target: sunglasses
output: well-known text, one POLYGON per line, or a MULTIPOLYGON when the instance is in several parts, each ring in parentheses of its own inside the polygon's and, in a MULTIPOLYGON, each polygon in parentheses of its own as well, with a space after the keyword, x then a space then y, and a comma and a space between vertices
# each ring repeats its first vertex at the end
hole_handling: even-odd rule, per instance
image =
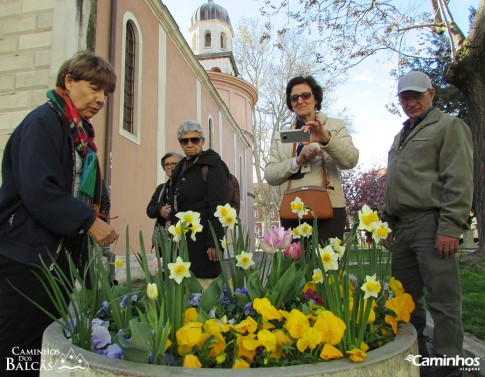
POLYGON ((311 92, 304 92, 300 94, 295 94, 290 96, 290 100, 292 103, 296 103, 299 99, 301 96, 302 100, 307 100, 311 98, 312 94, 311 92))
POLYGON ((186 146, 189 142, 190 141, 193 145, 197 145, 200 143, 201 139, 200 137, 191 137, 189 138, 181 138, 179 141, 179 142, 182 146, 186 146))
POLYGON ((171 167, 172 168, 176 167, 178 163, 173 162, 171 163, 164 163, 163 166, 165 168, 171 167))

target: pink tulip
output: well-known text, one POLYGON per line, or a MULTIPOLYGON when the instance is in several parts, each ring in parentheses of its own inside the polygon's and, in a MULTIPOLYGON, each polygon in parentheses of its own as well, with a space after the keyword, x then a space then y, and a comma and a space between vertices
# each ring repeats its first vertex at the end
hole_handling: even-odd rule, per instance
POLYGON ((152 270, 154 274, 158 269, 160 263, 160 267, 163 268, 163 260, 160 256, 159 262, 156 257, 155 260, 154 258, 152 265, 152 270))
POLYGON ((296 260, 300 258, 301 254, 301 247, 300 242, 295 242, 297 243, 291 243, 284 251, 285 256, 286 256, 294 260, 296 260))
POLYGON ((260 245, 264 252, 270 253, 274 253, 278 250, 284 250, 290 245, 292 237, 291 229, 286 230, 282 227, 272 227, 264 237, 260 241, 260 245))

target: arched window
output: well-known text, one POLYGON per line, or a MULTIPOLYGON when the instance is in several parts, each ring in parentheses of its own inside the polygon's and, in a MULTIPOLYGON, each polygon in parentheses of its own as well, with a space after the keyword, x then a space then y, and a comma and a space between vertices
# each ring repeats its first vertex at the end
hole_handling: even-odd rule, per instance
POLYGON ((123 17, 123 25, 121 49, 121 72, 119 77, 120 89, 121 94, 119 111, 120 115, 119 120, 119 131, 121 135, 136 143, 140 144, 141 120, 141 71, 143 51, 143 41, 138 22, 132 13, 126 12, 123 17))
POLYGON ((125 47, 124 74, 123 112, 123 129, 132 134, 134 133, 134 118, 135 96, 135 87, 136 57, 136 40, 133 23, 129 20, 126 25, 125 47))
POLYGON ((205 34, 205 47, 211 47, 211 35, 210 31, 207 31, 205 34))

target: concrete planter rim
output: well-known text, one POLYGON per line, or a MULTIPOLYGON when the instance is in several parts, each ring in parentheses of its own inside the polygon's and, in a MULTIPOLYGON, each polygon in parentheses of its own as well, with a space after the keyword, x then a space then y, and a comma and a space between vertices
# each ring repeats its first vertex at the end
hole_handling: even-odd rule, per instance
MULTIPOLYGON (((209 368, 193 369, 146 364, 110 358, 79 348, 66 339, 62 333, 61 326, 55 322, 44 331, 43 349, 57 349, 66 356, 71 348, 75 354, 81 354, 89 365, 90 368, 95 368, 99 373, 94 375, 121 375, 130 377, 177 376, 224 377, 230 372, 231 376, 242 377, 269 377, 274 376, 285 377, 290 376, 294 377, 321 376, 338 372, 350 371, 360 368, 369 368, 373 365, 395 357, 404 357, 416 350, 416 331, 410 323, 400 324, 398 333, 393 341, 378 349, 368 352, 368 356, 362 363, 356 363, 347 358, 313 364, 308 364, 293 366, 265 368, 239 369, 219 369, 209 368)), ((409 362, 410 370, 416 369, 416 374, 409 373, 409 376, 418 376, 417 368, 409 362)), ((41 377, 49 373, 41 373, 41 377)))

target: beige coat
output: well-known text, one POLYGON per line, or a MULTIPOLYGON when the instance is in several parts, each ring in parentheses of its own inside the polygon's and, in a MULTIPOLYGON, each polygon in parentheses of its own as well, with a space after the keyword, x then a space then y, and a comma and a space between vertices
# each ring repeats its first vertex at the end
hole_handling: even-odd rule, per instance
MULTIPOLYGON (((327 118, 323 113, 319 112, 317 116, 331 134, 331 138, 328 144, 324 146, 320 146, 325 152, 325 162, 328 174, 329 186, 329 195, 333 208, 342 208, 346 206, 342 185, 340 170, 351 169, 358 163, 359 153, 358 149, 353 145, 352 139, 343 121, 335 118, 327 118)), ((281 194, 286 190, 288 183, 288 178, 296 172, 291 170, 293 155, 293 143, 282 143, 279 131, 272 143, 271 155, 265 169, 265 179, 269 184, 274 186, 279 185, 281 194)), ((311 185, 318 186, 322 186, 322 176, 321 157, 316 157, 310 164, 310 172, 305 174, 303 179, 293 180, 291 184, 291 188, 311 185)), ((291 127, 293 130, 296 126, 296 117, 292 123, 291 127)))

